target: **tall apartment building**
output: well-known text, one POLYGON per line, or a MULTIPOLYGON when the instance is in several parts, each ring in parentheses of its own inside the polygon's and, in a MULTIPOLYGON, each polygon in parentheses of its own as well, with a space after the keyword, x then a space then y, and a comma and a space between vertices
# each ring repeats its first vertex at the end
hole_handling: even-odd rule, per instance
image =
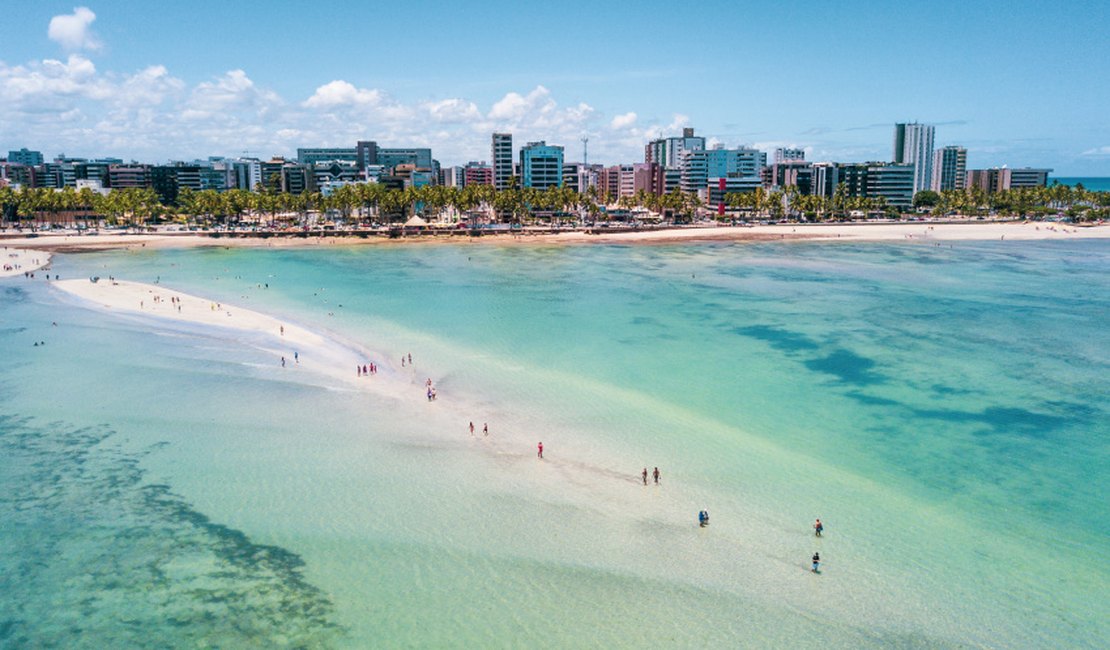
POLYGON ((137 164, 126 165, 118 164, 109 165, 109 186, 113 189, 136 188, 143 188, 151 186, 150 166, 137 164))
POLYGON ((837 163, 824 162, 813 164, 811 178, 812 190, 814 194, 830 198, 835 196, 839 187, 843 186, 847 197, 881 197, 886 199, 887 204, 900 209, 908 209, 912 206, 914 169, 913 165, 899 164, 867 163, 837 163))
POLYGON ((917 178, 917 171, 916 166, 892 164, 888 165, 872 164, 867 167, 866 186, 866 196, 885 198, 888 205, 904 210, 911 208, 916 190, 914 189, 917 178))
POLYGON ((520 150, 521 187, 544 189, 551 187, 562 187, 562 181, 564 151, 562 146, 547 145, 545 141, 529 143, 520 150))
POLYGON ((511 178, 513 174, 513 146, 511 133, 493 133, 491 140, 491 156, 493 175, 493 184, 496 190, 504 190, 509 188, 511 178))
POLYGON ((357 161, 357 148, 297 148, 297 161, 303 164, 314 164, 322 162, 339 161, 357 161))
POLYGON ((26 148, 22 148, 19 150, 12 150, 8 152, 7 162, 13 164, 18 164, 32 166, 43 164, 44 160, 42 153, 38 151, 33 151, 26 148))
POLYGON ((893 149, 893 160, 895 164, 907 164, 914 165, 914 174, 913 189, 914 193, 927 189, 931 186, 935 127, 931 125, 912 123, 897 123, 894 130, 893 149))
POLYGON ((957 146, 947 146, 934 152, 931 189, 937 192, 958 189, 963 189, 965 185, 967 149, 957 146))
POLYGON ((645 145, 644 163, 657 163, 668 169, 673 169, 681 167, 683 154, 688 151, 705 150, 706 146, 706 141, 704 137, 694 135, 695 131, 693 128, 683 128, 683 136, 656 139, 645 145))
POLYGON ((779 147, 774 150, 773 162, 776 164, 790 162, 805 161, 805 153, 804 149, 796 148, 787 148, 779 147))
POLYGON ((470 161, 463 169, 463 180, 465 186, 476 185, 494 185, 494 171, 493 167, 484 161, 480 162, 470 161))
POLYGON ((1046 168, 1010 168, 1005 167, 977 170, 967 170, 966 188, 978 187, 989 194, 1001 191, 1026 187, 1043 187, 1047 185, 1048 176, 1054 170, 1046 168))
POLYGON ((711 150, 688 150, 683 153, 681 160, 681 187, 683 191, 695 193, 706 189, 709 178, 753 178, 759 181, 761 169, 766 165, 766 153, 755 149, 744 148, 730 149, 719 147, 711 150))
POLYGON ((1047 186, 1048 176, 1053 170, 1049 168, 1003 168, 1004 179, 1003 183, 1005 189, 1013 189, 1027 187, 1043 187, 1047 186))
POLYGON ((762 169, 763 185, 767 187, 784 188, 792 186, 797 187, 799 192, 803 194, 812 194, 812 184, 813 166, 803 160, 780 160, 762 169))

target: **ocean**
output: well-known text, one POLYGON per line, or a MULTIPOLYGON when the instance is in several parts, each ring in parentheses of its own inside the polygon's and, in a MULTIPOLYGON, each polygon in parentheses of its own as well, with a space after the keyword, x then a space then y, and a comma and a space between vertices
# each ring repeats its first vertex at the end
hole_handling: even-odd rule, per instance
POLYGON ((1094 191, 1110 191, 1110 177, 1062 177, 1056 178, 1054 177, 1049 179, 1049 185, 1057 181, 1062 184, 1075 187, 1078 184, 1082 184, 1084 188, 1094 191))
POLYGON ((352 350, 351 364, 377 362, 382 373, 342 386, 277 358, 312 350, 283 350, 280 341, 91 308, 37 277, 0 281, 0 647, 800 647, 1100 647, 1110 635, 1110 600, 1106 599, 1110 372, 1110 241, 1027 242, 879 243, 816 242, 545 246, 476 243, 285 249, 126 250, 56 256, 52 271, 67 279, 100 276, 154 283, 284 318, 324 334, 352 350), (662 481, 643 486, 639 472, 657 467, 662 481), (439 399, 425 399, 425 379, 434 380, 439 399), (821 574, 809 571, 814 552, 822 557, 821 574), (696 525, 702 508, 711 512, 710 526, 696 525))

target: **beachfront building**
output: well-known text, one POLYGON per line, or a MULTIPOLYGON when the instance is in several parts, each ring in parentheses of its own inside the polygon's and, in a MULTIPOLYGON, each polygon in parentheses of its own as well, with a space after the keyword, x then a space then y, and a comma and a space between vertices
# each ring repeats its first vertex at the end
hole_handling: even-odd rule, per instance
POLYGON ((1034 187, 1046 187, 1049 176, 1053 170, 1049 168, 1003 168, 1003 183, 1004 189, 1012 189, 1034 187))
POLYGON ((28 150, 27 148, 22 148, 18 150, 11 150, 8 152, 7 161, 10 164, 15 164, 29 166, 43 165, 44 159, 43 154, 39 151, 28 150))
POLYGON ((637 163, 632 165, 633 183, 633 192, 636 193, 643 191, 649 194, 660 195, 665 194, 665 177, 664 168, 659 163, 637 163))
MULTIPOLYGON (((393 148, 381 147, 374 141, 357 141, 353 159, 360 171, 364 171, 369 167, 379 165, 389 170, 401 165, 411 165, 415 168, 425 170, 434 177, 438 178, 438 161, 434 160, 430 148, 393 148)), ((316 150, 320 151, 345 151, 343 150, 316 150)))
POLYGON ((967 149, 957 146, 947 146, 934 152, 933 167, 931 189, 937 192, 949 190, 961 189, 965 188, 967 149))
POLYGON ((229 175, 230 176, 229 187, 232 187, 245 190, 254 190, 260 186, 263 181, 261 164, 259 160, 250 158, 241 158, 232 161, 228 161, 229 175))
POLYGON ((755 149, 746 148, 728 149, 719 146, 710 150, 688 150, 683 153, 681 161, 681 190, 691 193, 705 192, 710 178, 754 178, 757 183, 761 181, 760 174, 762 169, 766 164, 766 153, 755 149))
POLYGON ((563 163, 564 151, 562 146, 547 145, 545 141, 540 141, 529 143, 520 150, 521 187, 544 189, 551 187, 561 187, 563 182, 563 163))
POLYGON ((463 170, 463 186, 480 185, 494 185, 494 170, 492 166, 484 161, 480 162, 472 161, 467 163, 463 170))
POLYGON ((281 191, 291 194, 301 194, 305 192, 311 192, 315 190, 313 171, 312 166, 293 162, 287 162, 281 166, 281 183, 280 187, 281 191))
POLYGON ((439 174, 438 184, 445 187, 463 187, 465 184, 463 166, 447 166, 441 168, 439 174))
POLYGON ((493 133, 491 141, 491 157, 493 173, 493 184, 496 190, 504 190, 509 188, 514 173, 513 166, 513 146, 511 133, 493 133))
POLYGON ((866 172, 866 197, 880 197, 886 200, 887 205, 903 210, 911 209, 916 191, 914 189, 917 177, 915 165, 906 164, 873 164, 868 165, 866 172))
POLYGON ((609 166, 599 170, 597 188, 599 197, 603 200, 608 199, 616 200, 619 196, 620 186, 620 165, 609 166))
POLYGON ((645 147, 644 163, 653 163, 661 164, 664 168, 681 168, 683 154, 688 151, 703 150, 707 147, 705 137, 695 136, 695 128, 684 128, 682 137, 660 138, 649 142, 645 147))
POLYGON ((774 150, 773 161, 776 164, 790 162, 801 161, 805 161, 805 153, 804 149, 796 148, 789 148, 779 147, 774 150))
POLYGON ((1002 191, 1026 187, 1043 187, 1047 185, 1048 176, 1054 170, 1045 168, 1020 168, 1014 169, 1004 167, 998 168, 975 170, 967 170, 966 188, 978 188, 989 194, 1002 191))
POLYGON ((908 164, 914 166, 913 193, 929 189, 932 181, 932 172, 935 126, 922 124, 916 123, 895 123, 893 146, 893 163, 898 164, 908 164))
POLYGON ((151 187, 150 165, 134 164, 127 165, 119 164, 109 165, 109 187, 113 189, 140 188, 151 187))
POLYGON ((768 188, 779 189, 794 186, 803 194, 812 194, 812 184, 813 166, 803 160, 781 160, 763 168, 762 173, 763 185, 768 188))

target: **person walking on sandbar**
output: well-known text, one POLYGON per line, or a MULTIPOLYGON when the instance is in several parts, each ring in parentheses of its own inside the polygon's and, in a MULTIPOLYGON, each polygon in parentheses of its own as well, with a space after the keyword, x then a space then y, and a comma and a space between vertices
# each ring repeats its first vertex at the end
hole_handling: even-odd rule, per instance
POLYGON ((819 569, 820 563, 820 559, 819 552, 815 552, 812 558, 812 573, 820 573, 819 569))
POLYGON ((654 467, 653 476, 655 485, 659 485, 660 475, 660 471, 658 467, 654 467))
POLYGON ((647 485, 648 471, 645 466, 642 471, 642 477, 643 485, 645 486, 647 485))
POLYGON ((823 532, 823 525, 820 519, 818 518, 813 526, 817 537, 821 537, 823 532))
POLYGON ((543 459, 543 445, 542 441, 538 443, 538 458, 543 459))

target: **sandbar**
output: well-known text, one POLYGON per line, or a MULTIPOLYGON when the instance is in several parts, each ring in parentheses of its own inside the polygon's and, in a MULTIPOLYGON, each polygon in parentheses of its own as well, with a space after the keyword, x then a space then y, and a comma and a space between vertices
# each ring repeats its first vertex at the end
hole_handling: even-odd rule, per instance
POLYGON ((44 250, 16 247, 6 247, 0 247, 0 277, 11 277, 33 272, 48 265, 51 259, 51 253, 44 250))

